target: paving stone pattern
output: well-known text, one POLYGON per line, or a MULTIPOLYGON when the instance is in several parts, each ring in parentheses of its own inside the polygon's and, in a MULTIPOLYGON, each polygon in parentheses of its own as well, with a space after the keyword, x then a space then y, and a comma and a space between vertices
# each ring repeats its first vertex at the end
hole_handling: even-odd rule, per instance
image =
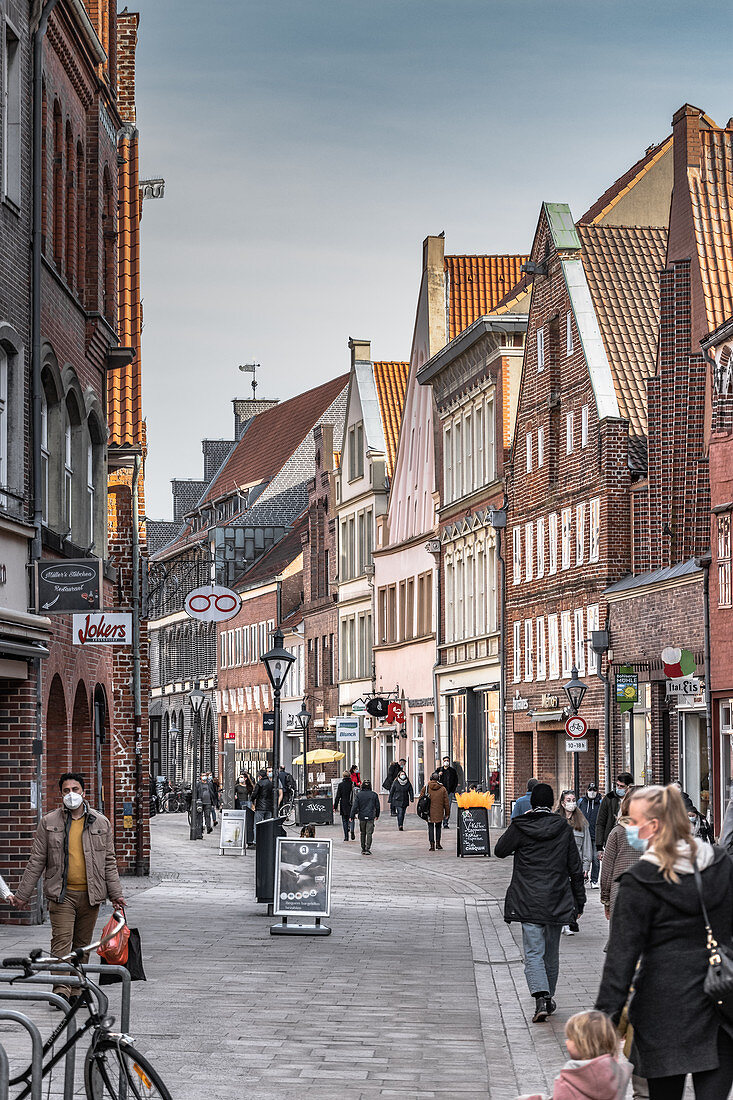
MULTIPOLYGON (((272 920, 253 898, 254 856, 218 855, 216 831, 199 843, 188 842, 184 815, 162 815, 152 821, 152 878, 124 881, 130 921, 141 929, 148 982, 133 985, 132 1035, 160 1070, 175 1100, 250 1098, 254 1100, 302 1100, 306 1093, 318 1098, 455 1097, 513 1100, 519 1093, 548 1090, 564 1059, 563 1025, 570 1013, 592 1005, 600 974, 607 925, 595 890, 577 937, 563 938, 557 1015, 544 1025, 531 1025, 533 1006, 524 981, 519 929, 502 922, 502 904, 512 860, 455 858, 455 831, 448 832, 443 852, 429 853, 424 823, 409 816, 403 834, 387 814, 378 821, 371 859, 361 856, 359 843, 342 843, 340 826, 317 831, 334 839, 331 937, 271 937, 272 920)), ((0 955, 16 954, 49 941, 49 925, 34 929, 0 926, 0 955)), ((19 1039, 0 1024, 0 1040, 17 1063, 19 1039)), ((32 1014, 47 1030, 56 1016, 39 1007, 32 1014)))

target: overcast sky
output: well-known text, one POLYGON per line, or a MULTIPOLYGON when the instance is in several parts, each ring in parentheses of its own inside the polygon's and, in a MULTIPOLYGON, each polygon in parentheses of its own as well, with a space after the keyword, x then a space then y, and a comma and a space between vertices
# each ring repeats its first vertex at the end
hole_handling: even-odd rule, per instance
POLYGON ((731 6, 727 0, 693 4, 683 0, 352 0, 130 0, 140 11, 137 99, 142 176, 166 178, 166 198, 145 204, 142 245, 144 401, 148 426, 147 515, 170 517, 170 478, 202 476, 201 437, 231 437, 231 398, 252 392, 237 364, 260 362, 258 396, 283 399, 348 369, 348 337, 371 338, 373 358, 408 358, 424 236, 445 231, 447 253, 522 253, 530 247, 541 201, 567 201, 576 217, 652 143, 668 134, 672 114, 685 100, 703 108, 723 125, 733 112, 730 76, 731 6))

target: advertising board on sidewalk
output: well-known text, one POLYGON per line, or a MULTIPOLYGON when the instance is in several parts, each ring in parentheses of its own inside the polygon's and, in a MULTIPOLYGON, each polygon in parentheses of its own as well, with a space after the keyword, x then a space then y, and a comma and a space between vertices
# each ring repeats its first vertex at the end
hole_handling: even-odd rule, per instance
POLYGON ((331 851, 332 843, 330 839, 318 839, 278 837, 276 851, 274 913, 279 916, 294 917, 324 917, 330 915, 331 873, 331 851))

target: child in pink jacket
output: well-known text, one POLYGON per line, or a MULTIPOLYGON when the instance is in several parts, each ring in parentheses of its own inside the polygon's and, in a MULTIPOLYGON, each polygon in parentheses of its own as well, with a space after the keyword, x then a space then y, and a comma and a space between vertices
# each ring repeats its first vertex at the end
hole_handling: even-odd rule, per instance
POLYGON ((576 1014, 569 1018, 565 1027, 566 1046, 570 1059, 564 1066, 555 1081, 551 1099, 539 1094, 524 1095, 516 1100, 623 1100, 632 1069, 631 1065, 623 1065, 618 1062, 619 1037, 609 1017, 597 1010, 576 1014))

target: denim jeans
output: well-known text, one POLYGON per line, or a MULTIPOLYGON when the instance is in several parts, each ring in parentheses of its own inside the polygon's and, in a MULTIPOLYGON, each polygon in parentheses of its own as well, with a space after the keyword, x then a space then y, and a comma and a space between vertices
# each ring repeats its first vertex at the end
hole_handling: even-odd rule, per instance
POLYGON ((270 811, 256 810, 254 814, 254 825, 258 824, 259 822, 266 819, 270 819, 273 817, 273 813, 270 811))
POLYGON ((531 994, 545 992, 553 996, 556 988, 559 970, 559 949, 562 925, 540 925, 529 923, 522 923, 522 933, 525 964, 525 976, 531 994))
POLYGON ((441 822, 435 823, 428 821, 428 833, 429 841, 431 844, 435 843, 440 845, 442 824, 441 822))
POLYGON ((397 805, 396 810, 398 827, 402 827, 404 823, 406 809, 406 805, 397 805))
POLYGON ((348 840, 349 836, 350 826, 350 822, 348 817, 342 815, 341 817, 344 834, 344 839, 348 840))
POLYGON ((370 851, 371 847, 375 824, 374 819, 364 820, 360 819, 360 827, 362 851, 370 851))

